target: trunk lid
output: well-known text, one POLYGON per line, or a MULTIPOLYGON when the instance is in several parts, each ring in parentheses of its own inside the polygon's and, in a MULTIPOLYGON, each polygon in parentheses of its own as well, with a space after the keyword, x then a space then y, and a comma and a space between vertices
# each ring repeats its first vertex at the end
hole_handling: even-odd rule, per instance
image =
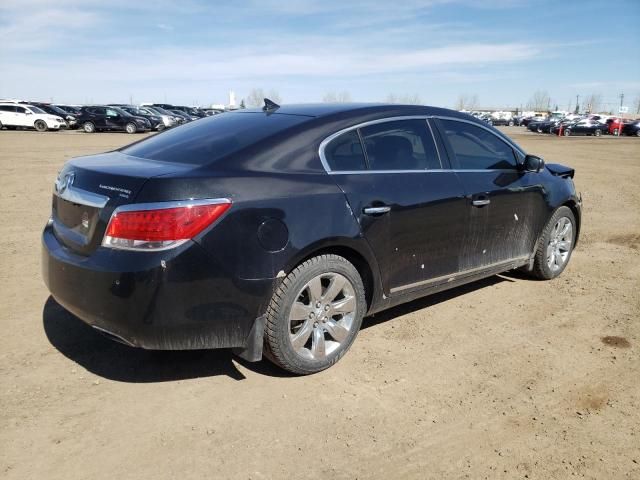
POLYGON ((153 177, 186 171, 193 168, 185 165, 160 162, 132 157, 119 152, 107 153, 73 159, 66 164, 56 180, 52 203, 52 224, 55 235, 62 244, 79 254, 88 255, 100 246, 107 224, 115 207, 133 202, 147 180, 153 177))

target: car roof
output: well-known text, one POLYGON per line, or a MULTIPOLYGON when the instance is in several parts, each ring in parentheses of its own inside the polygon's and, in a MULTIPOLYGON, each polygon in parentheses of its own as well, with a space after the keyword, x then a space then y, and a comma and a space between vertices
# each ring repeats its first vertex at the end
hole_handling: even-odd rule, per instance
MULTIPOLYGON (((311 103, 309 104, 285 104, 274 110, 271 113, 305 116, 318 118, 332 116, 338 114, 350 114, 356 118, 358 114, 369 115, 378 113, 382 115, 387 114, 400 116, 407 115, 437 115, 464 118, 464 119, 473 118, 467 113, 463 113, 443 108, 420 105, 409 105, 377 103, 311 103)), ((262 112, 262 108, 252 109, 246 109, 234 110, 228 113, 241 113, 245 112, 250 113, 262 112)))

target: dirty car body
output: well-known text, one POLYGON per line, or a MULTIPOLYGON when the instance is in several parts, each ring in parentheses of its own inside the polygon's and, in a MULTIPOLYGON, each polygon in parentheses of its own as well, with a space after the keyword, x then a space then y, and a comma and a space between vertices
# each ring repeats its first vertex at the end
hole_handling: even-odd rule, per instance
POLYGON ((265 311, 282 279, 304 260, 322 253, 336 253, 357 267, 366 289, 367 315, 426 295, 515 268, 530 266, 541 230, 556 208, 566 204, 580 221, 580 202, 572 182, 573 170, 554 164, 527 171, 524 151, 501 132, 466 114, 418 105, 285 105, 273 111, 245 110, 214 116, 165 132, 112 152, 72 159, 62 168, 54 189, 51 219, 43 231, 43 277, 56 302, 90 325, 126 344, 151 349, 233 348, 249 361, 261 359, 265 311), (204 205, 216 212, 213 221, 191 237, 174 243, 119 240, 108 235, 116 218, 127 212, 150 213, 204 205), (395 163, 397 151, 413 149, 403 162, 395 163))

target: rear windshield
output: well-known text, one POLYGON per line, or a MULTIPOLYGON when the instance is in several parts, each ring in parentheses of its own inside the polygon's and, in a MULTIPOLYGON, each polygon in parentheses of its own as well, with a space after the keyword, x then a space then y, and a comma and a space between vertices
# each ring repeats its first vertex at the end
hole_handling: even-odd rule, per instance
POLYGON ((178 163, 182 163, 198 165, 206 165, 232 153, 236 152, 249 145, 288 128, 308 120, 308 117, 291 115, 255 113, 251 112, 241 113, 237 112, 218 115, 201 119, 185 125, 162 133, 123 149, 123 153, 141 158, 178 163))

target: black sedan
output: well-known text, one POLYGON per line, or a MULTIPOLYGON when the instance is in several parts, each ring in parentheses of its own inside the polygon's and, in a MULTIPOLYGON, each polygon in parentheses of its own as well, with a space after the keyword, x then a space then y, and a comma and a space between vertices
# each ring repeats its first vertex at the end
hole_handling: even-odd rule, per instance
POLYGON ((514 126, 515 124, 514 119, 512 118, 491 118, 491 125, 496 126, 514 126))
POLYGON ((547 119, 528 122, 527 129, 533 132, 542 133, 550 133, 551 129, 557 125, 561 120, 558 118, 547 118, 547 119))
POLYGON ((624 122, 622 130, 622 134, 625 135, 636 136, 640 137, 640 120, 636 120, 628 122, 624 122))
POLYGON ((111 105, 118 107, 118 108, 135 117, 141 117, 147 119, 149 122, 152 130, 162 131, 166 128, 162 119, 159 115, 155 115, 148 111, 144 109, 131 105, 111 105))
POLYGON ((91 133, 101 131, 124 131, 130 134, 147 131, 151 129, 151 123, 145 118, 131 115, 127 112, 117 107, 101 106, 87 106, 81 108, 81 113, 77 120, 81 128, 87 133, 91 133))
POLYGON ((519 267, 539 279, 554 279, 567 267, 580 230, 581 202, 573 183, 574 170, 527 154, 503 133, 468 115, 441 108, 393 105, 276 105, 269 101, 263 110, 238 110, 184 125, 112 152, 76 158, 66 163, 55 184, 51 217, 43 232, 43 277, 54 299, 65 308, 108 337, 133 346, 151 349, 235 348, 236 353, 251 362, 266 356, 285 369, 302 375, 320 371, 336 363, 352 345, 364 316, 434 293, 519 267))
POLYGON ((584 119, 577 122, 571 123, 563 127, 562 135, 566 136, 579 135, 586 135, 601 136, 609 130, 607 125, 594 120, 584 119))

